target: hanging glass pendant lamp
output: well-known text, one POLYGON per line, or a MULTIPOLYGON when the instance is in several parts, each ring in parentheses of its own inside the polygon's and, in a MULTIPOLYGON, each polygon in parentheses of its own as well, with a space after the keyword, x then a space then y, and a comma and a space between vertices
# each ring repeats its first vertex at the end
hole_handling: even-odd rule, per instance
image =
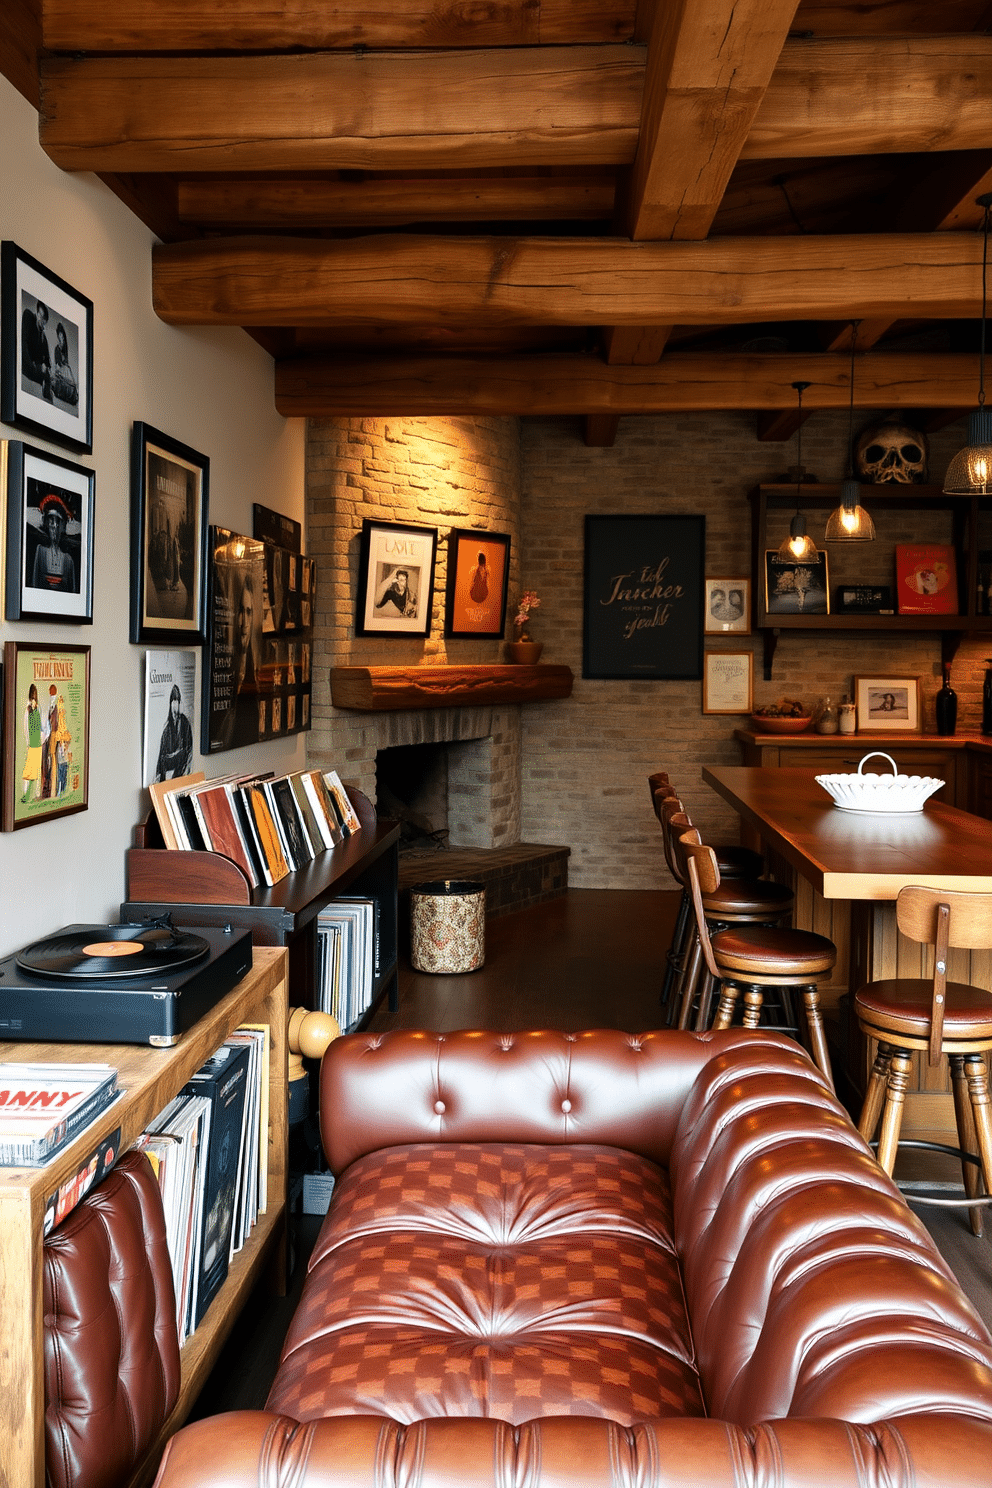
POLYGON ((814 542, 807 532, 806 518, 801 510, 801 488, 803 472, 802 459, 802 393, 810 384, 806 382, 796 382, 791 385, 797 390, 800 421, 798 429, 796 512, 790 523, 789 536, 783 540, 771 561, 778 564, 814 561, 818 551, 814 542))
POLYGON ((984 382, 987 306, 987 271, 990 216, 992 209, 992 193, 986 193, 975 200, 983 209, 982 310, 980 336, 979 384, 978 409, 969 415, 967 445, 954 456, 948 468, 943 489, 945 494, 957 495, 992 494, 992 411, 985 408, 984 382))
POLYGON ((852 322, 849 416, 848 454, 847 475, 841 485, 839 505, 831 512, 826 525, 825 541, 861 542, 875 540, 875 530, 871 516, 860 503, 861 486, 854 474, 854 450, 853 427, 855 356, 857 335, 860 322, 852 322))

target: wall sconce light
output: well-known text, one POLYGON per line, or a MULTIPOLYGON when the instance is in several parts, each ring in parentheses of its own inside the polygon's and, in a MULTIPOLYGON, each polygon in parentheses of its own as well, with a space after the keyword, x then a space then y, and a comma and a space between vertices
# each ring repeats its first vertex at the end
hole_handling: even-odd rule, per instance
POLYGON ((855 352, 859 321, 852 323, 849 415, 848 459, 847 475, 841 485, 839 505, 831 512, 826 525, 825 541, 861 542, 875 540, 875 530, 871 516, 860 503, 860 484, 854 474, 853 412, 854 402, 855 352))
POLYGON ((789 535, 782 542, 772 559, 772 563, 785 564, 815 560, 818 551, 812 538, 807 534, 806 519, 801 510, 801 488, 803 472, 802 459, 802 393, 810 384, 806 382, 795 382, 791 385, 797 390, 800 419, 798 430, 796 512, 790 524, 789 535))
POLYGON ((988 494, 992 491, 992 412, 985 408, 984 378, 987 310, 987 265, 992 193, 986 193, 975 200, 983 209, 982 310, 980 340, 980 372, 978 409, 969 415, 967 445, 954 456, 948 468, 943 489, 945 494, 957 495, 988 494))

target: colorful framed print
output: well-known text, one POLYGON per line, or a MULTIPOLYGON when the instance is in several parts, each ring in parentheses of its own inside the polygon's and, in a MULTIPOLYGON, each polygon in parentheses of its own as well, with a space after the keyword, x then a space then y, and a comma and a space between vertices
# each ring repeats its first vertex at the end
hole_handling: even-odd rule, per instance
POLYGON ((915 676, 883 676, 867 677, 855 676, 854 681, 854 699, 857 711, 857 732, 884 732, 903 733, 920 732, 919 678, 915 676))
POLYGON ((473 530, 453 529, 449 536, 445 628, 445 637, 487 636, 501 638, 505 628, 511 540, 510 535, 473 530))
POLYGON ((702 675, 703 645, 703 558, 705 547, 705 517, 693 515, 626 515, 586 515, 585 522, 583 677, 607 679, 699 679, 702 675))
POLYGON ((0 467, 7 503, 7 539, 5 617, 9 620, 38 620, 91 624, 93 617, 93 573, 95 494, 95 471, 19 441, 6 441, 0 451, 0 467))
POLYGON ((751 634, 750 579, 738 577, 709 577, 704 580, 704 634, 712 635, 729 633, 743 635, 751 634))
POLYGON ((71 450, 88 453, 92 450, 93 303, 11 241, 0 244, 0 419, 14 427, 38 434, 71 450))
POLYGON ((366 518, 361 529, 356 636, 429 636, 431 625, 438 529, 380 522, 366 518))
POLYGON ((751 652, 729 652, 712 650, 705 653, 703 678, 702 709, 703 714, 748 714, 752 711, 753 691, 753 656, 751 652))
POLYGON ((2 830, 16 830, 88 809, 90 683, 90 647, 62 644, 49 648, 40 643, 9 641, 4 644, 3 773, 2 830))
POLYGON ((818 551, 815 558, 801 562, 783 562, 777 558, 777 550, 765 550, 765 607, 768 614, 826 614, 830 613, 829 596, 828 557, 826 550, 818 551))
POLYGON ((201 644, 206 637, 208 571, 207 565, 209 458, 145 423, 135 421, 132 432, 131 463, 131 561, 130 640, 134 643, 168 644, 201 644))

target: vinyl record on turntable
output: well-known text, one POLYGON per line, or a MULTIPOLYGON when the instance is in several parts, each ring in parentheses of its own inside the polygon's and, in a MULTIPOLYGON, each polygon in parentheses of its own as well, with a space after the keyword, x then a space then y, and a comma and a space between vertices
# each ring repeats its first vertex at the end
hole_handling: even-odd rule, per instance
POLYGON ((208 955, 210 947, 207 940, 191 932, 156 923, 151 925, 76 926, 31 944, 16 955, 16 963, 21 970, 46 978, 78 980, 82 978, 127 978, 168 975, 198 962, 208 955))

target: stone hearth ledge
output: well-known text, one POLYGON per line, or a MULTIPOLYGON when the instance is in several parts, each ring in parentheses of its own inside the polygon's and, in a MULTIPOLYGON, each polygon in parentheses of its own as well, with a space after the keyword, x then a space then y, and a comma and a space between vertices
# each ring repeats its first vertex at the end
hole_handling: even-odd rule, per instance
POLYGON ((476 705, 490 703, 523 703, 569 697, 572 691, 573 677, 570 667, 545 664, 529 665, 496 664, 456 666, 343 666, 331 669, 332 704, 339 708, 363 711, 388 711, 476 705))

